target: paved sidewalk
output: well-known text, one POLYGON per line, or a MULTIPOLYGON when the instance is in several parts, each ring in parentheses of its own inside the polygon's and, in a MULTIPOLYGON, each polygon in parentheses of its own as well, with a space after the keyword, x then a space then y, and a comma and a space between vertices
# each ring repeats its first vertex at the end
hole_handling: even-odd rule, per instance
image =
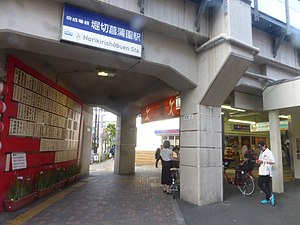
POLYGON ((117 175, 113 173, 113 161, 109 160, 98 164, 91 164, 90 176, 71 186, 58 193, 36 202, 27 208, 13 213, 0 212, 0 224, 10 224, 61 225, 65 224, 118 225, 218 225, 296 225, 300 224, 300 214, 298 209, 300 200, 300 180, 293 180, 285 183, 285 193, 281 194, 275 194, 277 202, 276 206, 266 205, 261 205, 260 200, 264 198, 258 187, 252 196, 248 197, 243 197, 235 185, 224 184, 224 202, 200 207, 188 203, 180 199, 174 200, 171 195, 167 195, 163 193, 160 185, 160 168, 154 168, 154 166, 140 166, 136 167, 136 174, 131 176, 117 175))
POLYGON ((224 184, 224 202, 200 207, 191 204, 179 199, 178 202, 179 207, 187 225, 300 225, 300 220, 299 205, 300 199, 300 180, 292 180, 284 183, 285 193, 279 194, 275 194, 276 204, 275 206, 271 206, 271 204, 263 205, 259 202, 265 197, 258 186, 255 192, 250 197, 243 197, 240 193, 236 186, 228 184, 224 184))
POLYGON ((162 188, 160 184, 160 169, 149 166, 136 167, 136 174, 132 176, 128 175, 118 175, 113 173, 113 161, 109 160, 102 163, 91 165, 90 176, 63 191, 69 190, 69 193, 58 199, 55 203, 51 204, 43 203, 43 201, 47 202, 47 200, 41 200, 28 208, 19 212, 11 213, 0 213, 0 224, 6 224, 10 221, 13 221, 9 224, 30 224, 41 225, 45 224, 58 225, 64 224, 97 225, 139 225, 143 224, 148 225, 152 225, 156 224, 163 225, 185 225, 184 221, 178 207, 176 200, 173 200, 172 195, 167 195, 162 192, 162 188), (32 217, 30 217, 46 204, 47 207, 36 215, 32 217), (24 218, 28 220, 23 223, 19 223, 19 221, 24 221, 24 218), (24 214, 28 209, 30 213, 24 214))

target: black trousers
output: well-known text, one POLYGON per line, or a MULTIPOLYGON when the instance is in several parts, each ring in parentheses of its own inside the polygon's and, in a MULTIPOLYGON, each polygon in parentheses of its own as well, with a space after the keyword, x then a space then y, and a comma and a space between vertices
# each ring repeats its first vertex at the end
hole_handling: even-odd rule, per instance
POLYGON ((162 169, 161 180, 161 184, 166 185, 171 185, 172 183, 172 181, 170 169, 172 168, 173 164, 173 162, 171 161, 166 161, 162 160, 162 169))
POLYGON ((263 176, 260 175, 258 179, 258 185, 262 190, 265 194, 266 198, 266 200, 269 200, 271 196, 271 182, 272 178, 269 175, 263 176))
POLYGON ((161 158, 156 158, 156 162, 155 166, 158 167, 158 163, 160 159, 161 158))

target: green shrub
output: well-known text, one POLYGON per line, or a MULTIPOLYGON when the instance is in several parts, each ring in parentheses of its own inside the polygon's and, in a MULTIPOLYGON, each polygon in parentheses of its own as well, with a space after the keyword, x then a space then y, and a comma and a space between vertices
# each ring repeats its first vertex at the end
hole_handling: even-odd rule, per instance
POLYGON ((22 198, 32 193, 32 181, 28 175, 25 179, 23 176, 15 176, 12 182, 9 187, 7 199, 8 197, 8 200, 17 200, 22 198))
POLYGON ((50 186, 55 183, 55 177, 53 171, 47 170, 44 172, 45 171, 40 171, 36 178, 36 190, 40 190, 50 186))

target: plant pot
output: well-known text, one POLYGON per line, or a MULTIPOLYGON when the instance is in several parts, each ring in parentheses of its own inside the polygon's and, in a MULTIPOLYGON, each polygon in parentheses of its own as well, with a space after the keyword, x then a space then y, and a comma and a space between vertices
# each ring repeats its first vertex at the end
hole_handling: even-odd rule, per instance
POLYGON ((55 189, 58 190, 63 189, 65 187, 67 180, 68 179, 60 181, 55 184, 55 189))
POLYGON ((83 175, 80 173, 76 175, 76 179, 74 180, 79 181, 82 177, 83 175))
POLYGON ((13 212, 26 206, 33 202, 35 200, 36 196, 37 193, 35 192, 32 193, 20 199, 16 200, 4 200, 4 204, 5 210, 9 212, 13 212))
POLYGON ((74 183, 76 179, 76 175, 73 176, 68 178, 67 181, 67 185, 72 184, 74 183))
POLYGON ((51 186, 45 188, 37 191, 37 194, 38 198, 42 198, 49 195, 55 191, 55 185, 51 185, 51 186))

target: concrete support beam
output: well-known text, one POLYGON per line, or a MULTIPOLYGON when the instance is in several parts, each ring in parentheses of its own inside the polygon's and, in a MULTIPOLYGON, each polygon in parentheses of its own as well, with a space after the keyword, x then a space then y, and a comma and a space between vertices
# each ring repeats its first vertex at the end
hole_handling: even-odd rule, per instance
MULTIPOLYGON (((238 56, 230 53, 224 60, 222 64, 219 65, 219 67, 213 69, 217 69, 215 73, 211 73, 212 71, 207 74, 203 74, 203 76, 208 76, 209 78, 210 86, 208 86, 201 102, 201 104, 215 106, 220 106, 225 100, 240 79, 242 75, 247 69, 251 62, 252 58, 251 60, 252 54, 249 59, 245 59, 242 55, 238 56)), ((220 52, 217 54, 221 55, 224 54, 220 52)))
POLYGON ((200 104, 214 106, 220 106, 228 96, 249 66, 254 59, 253 55, 258 53, 260 50, 252 45, 251 14, 251 8, 249 4, 239 0, 234 0, 227 2, 228 14, 224 15, 222 8, 224 4, 219 8, 215 9, 212 21, 212 37, 209 41, 194 50, 199 53, 198 62, 198 79, 200 104))
POLYGON ((93 113, 92 108, 84 105, 83 107, 82 114, 82 119, 81 128, 80 135, 81 133, 80 140, 80 144, 78 156, 80 164, 81 164, 81 173, 86 174, 90 173, 89 172, 90 160, 92 145, 92 131, 93 113))
POLYGON ((300 179, 300 145, 299 147, 300 139, 300 125, 299 127, 300 121, 300 114, 296 112, 295 112, 291 114, 291 134, 292 134, 290 138, 290 147, 291 161, 292 159, 291 165, 293 165, 292 170, 294 171, 294 175, 296 179, 300 179))
POLYGON ((126 175, 135 174, 135 151, 137 131, 136 126, 136 114, 132 113, 132 114, 127 111, 126 113, 122 113, 121 116, 117 116, 116 137, 116 145, 115 156, 114 169, 114 173, 119 174, 126 175))
POLYGON ((193 100, 197 90, 192 90, 182 94, 181 102, 183 111, 180 122, 181 128, 180 134, 181 152, 181 198, 187 201, 200 206, 217 202, 223 201, 223 182, 222 151, 221 136, 222 138, 221 123, 221 112, 220 107, 213 107, 201 105, 192 105, 190 104, 193 100))
POLYGON ((270 149, 273 153, 275 159, 275 163, 273 166, 273 171, 272 186, 273 192, 280 193, 284 192, 283 179, 283 172, 282 157, 281 138, 280 131, 279 114, 278 110, 273 110, 275 111, 269 111, 268 116, 269 114, 269 118, 270 138, 270 149))

